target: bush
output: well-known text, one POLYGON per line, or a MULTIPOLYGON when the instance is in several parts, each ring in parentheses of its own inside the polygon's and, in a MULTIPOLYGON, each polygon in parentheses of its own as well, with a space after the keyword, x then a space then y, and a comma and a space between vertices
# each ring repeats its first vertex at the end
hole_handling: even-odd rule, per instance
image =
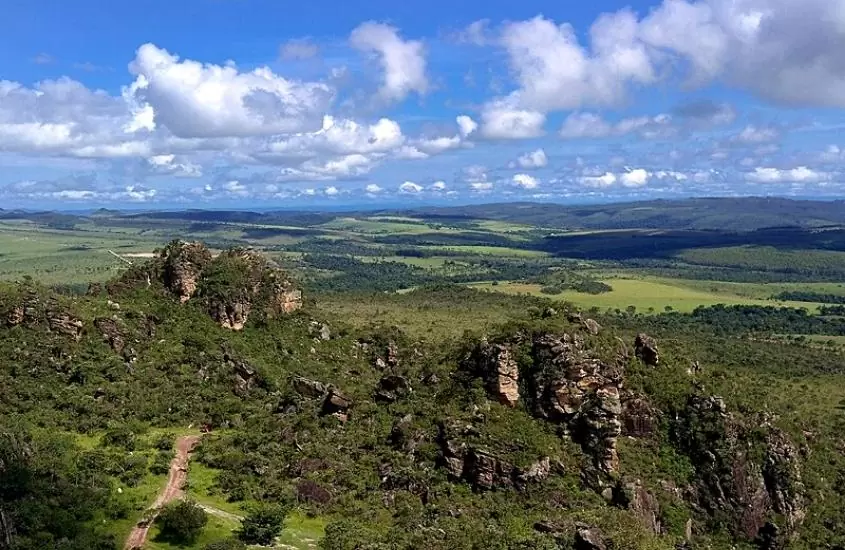
POLYGON ((238 533, 239 539, 247 544, 266 545, 272 544, 274 540, 282 531, 285 519, 290 509, 280 505, 261 504, 256 507, 243 519, 241 529, 238 533))
POLYGON ((208 521, 207 513, 193 502, 182 500, 168 504, 164 507, 155 522, 160 526, 160 532, 163 539, 179 543, 191 544, 198 538, 208 521))

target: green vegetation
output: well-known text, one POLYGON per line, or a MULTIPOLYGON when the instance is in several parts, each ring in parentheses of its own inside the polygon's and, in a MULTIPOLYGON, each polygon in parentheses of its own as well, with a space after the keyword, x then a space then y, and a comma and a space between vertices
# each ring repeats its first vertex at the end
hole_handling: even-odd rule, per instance
MULTIPOLYGON (((841 442, 845 419, 845 293, 839 228, 807 231, 840 215, 822 206, 791 229, 770 227, 762 207, 730 222, 735 231, 703 231, 737 213, 707 201, 691 201, 685 211, 673 203, 564 209, 533 205, 488 206, 371 214, 203 212, 48 216, 2 221, 0 266, 0 302, 0 549, 121 549, 133 528, 150 516, 187 434, 199 439, 186 468, 185 499, 167 503, 151 526, 145 549, 240 550, 258 545, 303 549, 574 549, 577 532, 589 525, 612 548, 663 550, 678 548, 829 550, 845 545, 845 462, 841 442), (215 250, 167 243, 178 234, 207 236, 215 250), (285 308, 288 277, 304 290, 304 306, 285 308), (129 266, 107 252, 163 253, 152 261, 133 255, 129 266), (660 360, 645 351, 641 331, 655 338, 660 360), (765 536, 781 545, 764 547, 765 536)), ((783 203, 774 203, 779 218, 792 220, 783 203)))

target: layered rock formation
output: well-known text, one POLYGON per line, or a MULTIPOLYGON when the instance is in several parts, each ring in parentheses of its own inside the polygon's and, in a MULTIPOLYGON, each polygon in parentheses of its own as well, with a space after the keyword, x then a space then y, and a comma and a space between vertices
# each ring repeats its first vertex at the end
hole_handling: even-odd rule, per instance
POLYGON ((121 279, 109 285, 109 292, 116 293, 128 287, 149 286, 154 280, 183 304, 193 300, 200 301, 213 319, 222 327, 232 330, 242 330, 252 316, 258 313, 266 317, 288 314, 302 307, 302 294, 279 269, 258 252, 241 248, 228 250, 214 257, 205 245, 195 242, 190 243, 174 241, 162 249, 158 257, 144 266, 131 268, 121 279))

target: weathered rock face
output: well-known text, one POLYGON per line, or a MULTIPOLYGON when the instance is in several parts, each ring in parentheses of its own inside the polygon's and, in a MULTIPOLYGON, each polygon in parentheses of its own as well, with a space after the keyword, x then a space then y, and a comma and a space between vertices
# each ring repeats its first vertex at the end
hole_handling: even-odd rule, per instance
POLYGON ((634 345, 636 357, 643 361, 646 365, 653 366, 657 366, 659 363, 659 353, 654 339, 643 333, 637 335, 634 345))
POLYGON ((117 353, 121 354, 126 346, 125 338, 123 334, 123 330, 120 325, 117 319, 113 318, 99 318, 94 321, 95 327, 99 330, 107 344, 117 353))
POLYGON ((197 289, 201 272, 212 261, 212 255, 206 246, 197 242, 173 242, 162 250, 160 257, 163 262, 162 277, 164 286, 183 303, 187 302, 193 296, 197 289))
POLYGON ((237 331, 243 330, 247 321, 252 307, 250 302, 246 301, 238 301, 228 302, 215 300, 209 302, 208 306, 209 314, 221 327, 237 331))
POLYGON ((472 367, 477 373, 486 379, 488 392, 491 396, 502 404, 513 408, 519 403, 519 368, 511 350, 507 345, 491 344, 484 341, 473 351, 471 359, 472 367))
POLYGON ((801 479, 799 455, 794 445, 783 432, 764 424, 763 428, 768 430, 766 456, 762 465, 753 461, 748 444, 750 429, 760 429, 759 421, 744 422, 727 412, 724 402, 718 397, 693 396, 689 400, 685 411, 676 423, 674 436, 679 447, 689 456, 697 470, 699 481, 696 487, 699 505, 714 514, 725 514, 734 519, 733 531, 751 540, 758 538, 772 512, 782 515, 788 523, 781 530, 784 537, 791 537, 803 521, 805 515, 804 502, 804 489, 801 479))
POLYGON ((800 455, 796 447, 786 434, 779 430, 773 428, 767 439, 767 448, 763 471, 763 477, 775 511, 787 520, 786 530, 788 536, 792 536, 802 524, 806 516, 804 493, 805 489, 801 477, 800 455))
POLYGON ((78 341, 81 338, 84 326, 82 321, 73 317, 67 313, 53 313, 48 315, 48 324, 51 331, 54 331, 73 338, 78 341))
POLYGON ((232 330, 242 330, 252 315, 258 311, 268 317, 287 314, 302 308, 302 294, 278 269, 259 253, 249 249, 232 249, 224 252, 215 258, 204 244, 175 241, 165 247, 158 258, 144 268, 131 270, 125 276, 123 282, 111 286, 118 288, 133 284, 140 277, 158 277, 166 290, 184 303, 192 299, 201 299, 211 317, 223 327, 232 330))
POLYGON ((645 438, 653 436, 658 430, 660 419, 660 412, 649 404, 647 400, 641 397, 631 397, 623 400, 622 405, 622 435, 627 436, 641 438, 645 438))
POLYGON ((662 526, 660 522, 660 506, 656 497, 644 487, 639 480, 631 482, 620 481, 612 491, 612 503, 617 506, 631 511, 645 528, 656 534, 662 533, 662 526))
POLYGON ((23 323, 25 319, 25 310, 24 306, 20 305, 14 307, 9 313, 7 319, 7 325, 11 327, 17 326, 23 323))
POLYGON ((622 372, 618 367, 609 365, 591 356, 583 347, 583 341, 576 336, 566 334, 560 337, 545 335, 534 339, 532 349, 534 369, 529 385, 533 390, 533 401, 536 415, 565 425, 572 438, 581 445, 584 450, 593 457, 597 468, 606 473, 614 473, 618 469, 617 439, 621 432, 621 420, 622 408, 619 391, 622 386, 622 372))
POLYGON ((463 438, 474 433, 474 428, 470 425, 453 422, 445 422, 440 424, 439 437, 442 464, 453 478, 464 480, 480 491, 486 491, 516 487, 521 488, 531 483, 537 483, 547 480, 551 471, 550 457, 544 457, 526 468, 519 468, 497 457, 486 449, 482 449, 462 441, 463 438))

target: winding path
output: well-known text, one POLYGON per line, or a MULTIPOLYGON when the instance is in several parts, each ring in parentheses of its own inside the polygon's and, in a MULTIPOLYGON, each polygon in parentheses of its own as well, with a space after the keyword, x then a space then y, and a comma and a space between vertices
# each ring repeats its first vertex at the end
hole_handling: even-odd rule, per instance
POLYGON ((157 497, 152 507, 153 515, 148 521, 141 520, 133 529, 126 541, 123 549, 128 550, 141 549, 146 542, 149 530, 155 516, 160 508, 168 503, 181 497, 183 487, 187 478, 187 467, 192 451, 201 438, 200 436, 184 436, 177 439, 175 451, 177 451, 171 463, 168 480, 165 486, 157 497))

